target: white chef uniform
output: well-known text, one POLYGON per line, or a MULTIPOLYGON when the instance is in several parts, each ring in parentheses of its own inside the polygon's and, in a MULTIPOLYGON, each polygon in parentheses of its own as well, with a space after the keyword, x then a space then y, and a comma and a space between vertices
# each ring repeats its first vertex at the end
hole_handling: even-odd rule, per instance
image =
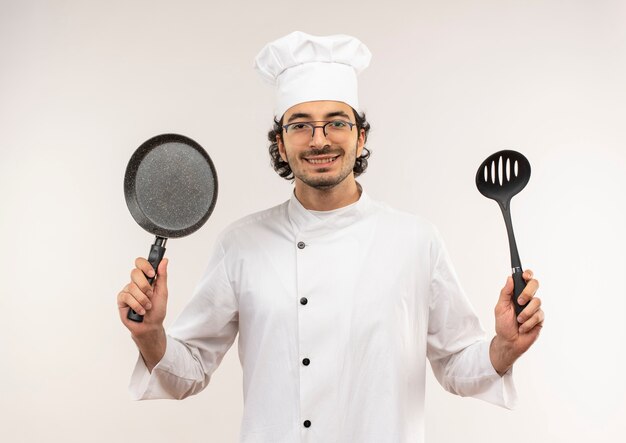
POLYGON ((489 342, 457 279, 439 234, 431 224, 416 216, 395 210, 371 200, 364 191, 356 204, 321 218, 304 208, 293 195, 286 203, 247 217, 231 225, 220 237, 206 272, 190 302, 168 332, 166 355, 149 374, 140 356, 129 386, 135 399, 173 398, 180 399, 202 391, 239 332, 239 355, 243 370, 244 410, 239 441, 246 443, 285 443, 308 442, 331 443, 423 443, 426 358, 430 361, 434 374, 444 388, 461 396, 472 396, 510 409, 517 399, 510 371, 501 378, 489 362, 489 342))

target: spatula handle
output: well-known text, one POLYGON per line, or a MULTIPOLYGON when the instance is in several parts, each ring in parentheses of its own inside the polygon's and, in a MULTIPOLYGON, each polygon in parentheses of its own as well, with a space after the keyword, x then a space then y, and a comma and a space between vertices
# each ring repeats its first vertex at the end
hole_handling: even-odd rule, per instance
POLYGON ((524 308, 528 303, 521 305, 519 304, 518 299, 523 290, 526 286, 526 283, 522 276, 523 272, 520 267, 516 267, 511 270, 513 271, 512 275, 514 283, 514 288, 513 301, 515 309, 516 317, 521 313, 524 308))

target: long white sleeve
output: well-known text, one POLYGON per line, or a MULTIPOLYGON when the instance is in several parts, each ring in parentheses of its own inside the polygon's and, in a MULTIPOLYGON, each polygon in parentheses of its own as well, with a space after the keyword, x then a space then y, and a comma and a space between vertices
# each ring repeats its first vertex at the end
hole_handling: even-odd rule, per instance
POLYGON ((462 396, 470 396, 510 409, 514 407, 517 400, 517 395, 512 376, 512 369, 501 377, 492 366, 489 355, 490 340, 487 336, 467 297, 463 292, 441 239, 437 235, 437 241, 432 250, 433 260, 429 322, 427 344, 427 354, 436 378, 447 391, 462 396))
POLYGON ((233 343, 238 331, 238 303, 230 284, 224 264, 224 250, 219 242, 210 260, 206 273, 198 286, 192 299, 168 331, 165 356, 149 373, 140 354, 132 375, 129 388, 133 399, 154 399, 158 398, 181 399, 199 392, 208 384, 212 373, 217 369, 225 354, 233 343))

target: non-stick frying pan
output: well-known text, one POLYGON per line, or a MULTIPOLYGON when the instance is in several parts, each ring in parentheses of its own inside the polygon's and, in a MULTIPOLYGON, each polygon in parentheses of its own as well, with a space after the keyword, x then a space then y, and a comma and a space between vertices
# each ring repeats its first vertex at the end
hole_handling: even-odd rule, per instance
MULTIPOLYGON (((216 171, 210 157, 200 145, 190 138, 176 134, 162 134, 149 139, 134 152, 127 166, 124 182, 124 190, 126 202, 132 216, 141 227, 157 237, 151 248, 148 259, 155 271, 164 255, 166 239, 186 236, 198 230, 207 220, 213 211, 217 198, 218 184, 216 171)), ((141 323, 144 317, 129 309, 128 319, 141 323)), ((151 285, 154 278, 147 278, 151 285)))

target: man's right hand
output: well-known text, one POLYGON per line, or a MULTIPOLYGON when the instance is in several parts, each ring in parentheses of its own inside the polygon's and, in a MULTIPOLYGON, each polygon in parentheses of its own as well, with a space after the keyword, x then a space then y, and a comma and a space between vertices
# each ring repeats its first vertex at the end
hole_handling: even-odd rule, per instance
POLYGON ((166 314, 168 293, 167 284, 167 271, 168 259, 164 258, 159 265, 157 274, 153 287, 149 284, 146 275, 150 277, 154 276, 154 271, 150 263, 144 258, 136 258, 135 267, 131 272, 131 280, 117 296, 118 309, 121 321, 130 332, 140 351, 147 366, 150 371, 160 360, 165 353, 166 339, 163 323, 166 314), (139 314, 144 316, 142 323, 135 322, 127 318, 128 312, 131 308, 139 314))

